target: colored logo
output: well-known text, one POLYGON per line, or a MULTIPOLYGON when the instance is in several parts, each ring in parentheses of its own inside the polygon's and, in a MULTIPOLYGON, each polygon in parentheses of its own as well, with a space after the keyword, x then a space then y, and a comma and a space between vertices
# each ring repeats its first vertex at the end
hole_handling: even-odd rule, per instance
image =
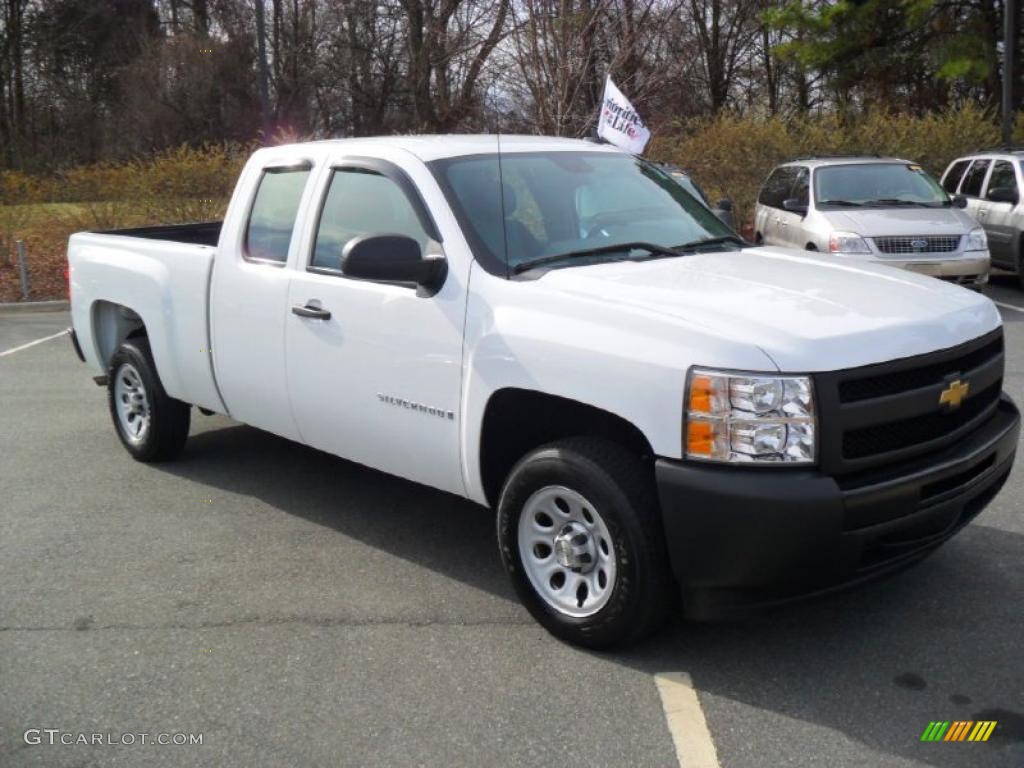
POLYGON ((955 380, 944 390, 940 393, 939 404, 949 406, 951 410, 958 408, 967 396, 970 388, 969 382, 962 383, 960 380, 955 380))
POLYGON ((988 740, 995 728, 998 721, 933 721, 928 724, 921 737, 921 742, 952 741, 961 741, 983 742, 988 740))

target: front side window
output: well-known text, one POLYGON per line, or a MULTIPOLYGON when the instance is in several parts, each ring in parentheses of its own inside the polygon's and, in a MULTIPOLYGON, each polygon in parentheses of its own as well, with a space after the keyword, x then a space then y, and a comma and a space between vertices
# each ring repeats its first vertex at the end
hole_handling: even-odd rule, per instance
POLYGON ((856 206, 869 206, 884 207, 904 204, 936 206, 949 205, 949 199, 942 187, 919 165, 899 162, 877 163, 853 163, 824 166, 815 171, 815 200, 819 207, 826 208, 856 206))
POLYGON ((942 181, 942 186, 948 193, 952 194, 956 193, 961 180, 970 162, 969 160, 961 160, 952 164, 942 181))
POLYGON ((309 168, 266 169, 260 180, 246 226, 244 242, 244 257, 249 260, 282 264, 286 261, 303 191, 310 172, 309 168))
POLYGON ((966 174, 961 189, 961 194, 972 197, 979 197, 981 193, 983 181, 990 164, 990 160, 975 160, 966 174))
POLYGON ((505 153, 497 163, 497 156, 466 156, 437 161, 431 165, 452 207, 467 233, 478 259, 492 271, 503 272, 533 260, 641 242, 668 249, 699 240, 735 236, 704 204, 680 186, 669 174, 647 162, 623 153, 573 152, 505 153))
POLYGON ((321 213, 311 263, 313 267, 339 270, 342 250, 352 239, 362 236, 386 234, 403 234, 415 239, 423 249, 430 238, 420 222, 414 209, 402 190, 392 179, 372 170, 347 168, 335 170, 332 174, 321 213))
POLYGON ((765 183, 758 198, 758 202, 766 206, 781 209, 785 199, 789 197, 797 172, 796 168, 789 166, 783 166, 774 170, 765 183))
POLYGON ((1017 193, 1017 181, 1013 164, 1007 161, 996 161, 992 169, 989 179, 986 192, 986 196, 990 198, 993 191, 998 189, 1007 190, 1008 192, 1017 193))

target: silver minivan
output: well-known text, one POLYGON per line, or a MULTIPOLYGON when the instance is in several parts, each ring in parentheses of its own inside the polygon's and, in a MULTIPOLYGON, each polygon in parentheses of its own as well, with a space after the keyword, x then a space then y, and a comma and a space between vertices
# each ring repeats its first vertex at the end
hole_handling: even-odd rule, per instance
POLYGON ((896 157, 806 157, 779 166, 771 173, 760 191, 755 216, 755 239, 758 243, 818 251, 839 257, 879 262, 931 275, 978 290, 988 281, 990 258, 985 232, 965 210, 964 198, 951 198, 919 164, 896 157))

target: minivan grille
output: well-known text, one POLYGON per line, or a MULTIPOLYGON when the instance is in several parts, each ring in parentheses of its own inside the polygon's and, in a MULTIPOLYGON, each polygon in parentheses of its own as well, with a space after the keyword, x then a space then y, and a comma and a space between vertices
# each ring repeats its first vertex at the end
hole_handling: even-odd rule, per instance
POLYGON ((960 236, 936 236, 921 235, 917 236, 884 236, 874 238, 874 242, 879 251, 886 254, 899 255, 909 255, 931 253, 949 253, 957 250, 960 243, 960 236))

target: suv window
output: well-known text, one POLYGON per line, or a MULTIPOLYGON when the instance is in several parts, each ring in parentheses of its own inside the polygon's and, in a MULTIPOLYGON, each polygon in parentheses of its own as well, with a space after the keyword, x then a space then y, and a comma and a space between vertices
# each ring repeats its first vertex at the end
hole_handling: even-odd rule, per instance
POLYGON ((943 179, 942 184, 943 188, 950 194, 956 193, 958 187, 970 162, 969 160, 960 160, 953 163, 949 168, 943 179))
POLYGON ((430 238, 421 224, 413 207, 399 185, 391 179, 372 170, 348 168, 333 170, 318 224, 311 266, 339 270, 342 250, 349 241, 360 236, 379 234, 400 234, 410 236, 424 248, 430 238))
POLYGON ((758 198, 758 202, 763 205, 781 209, 784 200, 789 196, 797 174, 797 168, 792 166, 783 166, 775 169, 765 183, 758 198))
POLYGON ((1017 182, 1013 164, 1008 161, 1000 160, 995 162, 987 184, 986 197, 993 189, 1007 188, 1017 192, 1017 182))
POLYGON ((245 231, 243 256, 248 260, 266 261, 284 264, 286 260, 303 191, 311 169, 303 168, 265 169, 260 180, 245 231))
POLYGON ((964 178, 961 190, 961 194, 968 196, 975 197, 980 196, 984 178, 991 161, 978 159, 974 161, 964 178))

